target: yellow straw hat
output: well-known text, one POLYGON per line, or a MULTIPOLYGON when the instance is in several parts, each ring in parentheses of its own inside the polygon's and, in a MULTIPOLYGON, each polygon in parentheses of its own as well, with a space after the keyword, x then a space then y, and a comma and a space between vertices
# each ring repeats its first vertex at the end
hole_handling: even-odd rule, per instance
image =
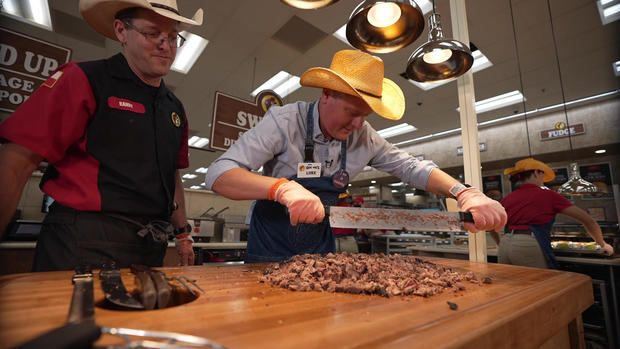
POLYGON ((304 86, 326 88, 362 98, 378 115, 391 120, 398 120, 403 116, 405 108, 405 99, 402 91, 396 83, 384 77, 384 68, 383 61, 379 58, 357 50, 342 50, 335 53, 329 69, 320 67, 311 68, 302 74, 300 84, 304 86))
POLYGON ((506 169, 503 174, 509 175, 513 175, 518 173, 527 171, 532 170, 540 170, 544 172, 543 177, 543 182, 548 182, 552 181, 555 177, 555 173, 549 166, 542 162, 531 158, 526 158, 516 162, 514 167, 506 169))
POLYGON ((179 12, 176 0, 156 0, 152 1, 142 0, 80 0, 79 4, 82 15, 85 21, 93 28, 103 35, 114 40, 118 40, 115 34, 113 26, 115 15, 120 11, 129 8, 138 7, 147 9, 165 17, 168 17, 181 23, 180 28, 183 29, 191 25, 201 25, 203 21, 203 11, 201 8, 197 10, 191 19, 181 16, 179 12))

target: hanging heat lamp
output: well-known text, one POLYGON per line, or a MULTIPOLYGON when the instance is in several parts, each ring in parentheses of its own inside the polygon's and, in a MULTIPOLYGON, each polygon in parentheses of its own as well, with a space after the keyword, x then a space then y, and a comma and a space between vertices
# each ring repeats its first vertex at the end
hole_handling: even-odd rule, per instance
MULTIPOLYGON (((580 175, 579 167, 577 162, 571 162, 569 166, 569 177, 568 181, 558 188, 557 192, 560 194, 570 196, 577 196, 595 194, 599 192, 598 187, 591 183, 583 179, 580 175)), ((567 112, 565 94, 563 84, 557 45, 550 4, 549 0, 547 0, 547 4, 553 43, 560 85, 562 96, 562 102, 566 123, 566 127, 571 155, 571 157, 574 155, 572 143, 571 132, 567 112)))
POLYGON ((328 6, 338 1, 339 0, 281 0, 281 2, 293 7, 301 9, 316 9, 328 6))
POLYGON ((421 34, 424 28, 424 20, 422 12, 417 4, 411 0, 365 0, 354 9, 346 25, 346 36, 349 43, 356 48, 371 53, 386 53, 393 52, 414 42, 421 34))
POLYGON ((462 75, 468 71, 473 64, 473 57, 469 48, 464 44, 456 40, 444 40, 439 15, 435 9, 435 4, 433 0, 433 9, 432 13, 429 17, 429 41, 424 44, 414 51, 410 57, 407 64, 406 73, 408 78, 420 82, 432 82, 454 78, 462 75))

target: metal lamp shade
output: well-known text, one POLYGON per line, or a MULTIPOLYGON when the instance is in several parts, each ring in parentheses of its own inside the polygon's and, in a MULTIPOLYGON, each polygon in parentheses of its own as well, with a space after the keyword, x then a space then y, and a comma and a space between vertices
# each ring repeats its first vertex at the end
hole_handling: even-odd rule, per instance
POLYGON ((438 41, 427 42, 416 50, 409 58, 406 70, 407 78, 420 82, 427 82, 443 80, 453 78, 460 76, 469 70, 473 64, 473 57, 469 48, 459 41, 451 40, 442 40, 438 41), (446 61, 434 64, 428 63, 423 60, 424 55, 435 49, 449 49, 452 53, 451 57, 446 61))
POLYGON ((406 0, 394 0, 390 1, 372 0, 365 0, 357 6, 351 15, 346 27, 346 36, 349 43, 356 48, 371 53, 386 53, 393 52, 410 44, 416 40, 421 34, 424 28, 424 20, 422 12, 418 6, 414 1, 406 0), (396 5, 400 8, 400 18, 394 23, 390 25, 382 27, 375 26, 369 22, 368 17, 369 12, 373 6, 379 3, 392 3, 396 5))
POLYGON ((409 79, 420 82, 430 82, 444 80, 460 76, 469 70, 473 64, 474 59, 470 50, 466 45, 456 40, 444 40, 438 14, 434 13, 429 18, 430 29, 429 32, 429 41, 424 44, 414 51, 410 57, 407 64, 406 73, 409 79), (424 56, 435 50, 448 50, 452 53, 449 58, 443 61, 435 63, 430 63, 424 60, 424 56))
POLYGON ((339 0, 281 0, 281 2, 293 7, 303 9, 316 9, 324 7, 333 4, 339 0))
POLYGON ((585 180, 580 176, 579 172, 579 168, 577 163, 571 163, 569 167, 569 180, 560 187, 557 191, 559 194, 571 196, 590 195, 599 193, 599 190, 597 186, 585 180))

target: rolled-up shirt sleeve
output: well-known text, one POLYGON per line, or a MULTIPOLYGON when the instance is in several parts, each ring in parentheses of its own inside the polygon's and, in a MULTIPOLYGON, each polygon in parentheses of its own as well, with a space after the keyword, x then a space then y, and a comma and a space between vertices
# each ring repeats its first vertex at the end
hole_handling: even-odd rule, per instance
POLYGON ((257 170, 276 155, 281 152, 282 145, 284 138, 280 136, 274 138, 274 135, 279 135, 283 132, 278 125, 269 110, 257 125, 246 132, 221 156, 210 165, 205 180, 205 187, 211 191, 214 183, 222 174, 234 168, 243 168, 249 170, 257 170))
POLYGON ((433 170, 439 166, 429 160, 419 160, 386 141, 372 129, 368 131, 371 146, 375 151, 375 156, 371 159, 370 164, 375 169, 389 173, 399 178, 404 182, 417 188, 425 190, 430 175, 433 170))

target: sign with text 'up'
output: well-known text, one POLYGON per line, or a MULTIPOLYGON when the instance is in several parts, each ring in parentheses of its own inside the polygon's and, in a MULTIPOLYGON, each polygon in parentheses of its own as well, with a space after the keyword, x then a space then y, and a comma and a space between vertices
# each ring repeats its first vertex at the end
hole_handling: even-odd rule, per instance
POLYGON ((250 129, 260 122, 267 111, 272 105, 283 105, 281 97, 272 91, 268 90, 260 93, 253 102, 240 99, 220 92, 216 92, 215 98, 210 147, 219 150, 227 150, 242 134, 250 129))
POLYGON ((48 42, 0 27, 0 110, 7 112, 12 112, 16 109, 45 81, 50 77, 51 73, 61 65, 69 61, 71 54, 71 50, 48 42))

